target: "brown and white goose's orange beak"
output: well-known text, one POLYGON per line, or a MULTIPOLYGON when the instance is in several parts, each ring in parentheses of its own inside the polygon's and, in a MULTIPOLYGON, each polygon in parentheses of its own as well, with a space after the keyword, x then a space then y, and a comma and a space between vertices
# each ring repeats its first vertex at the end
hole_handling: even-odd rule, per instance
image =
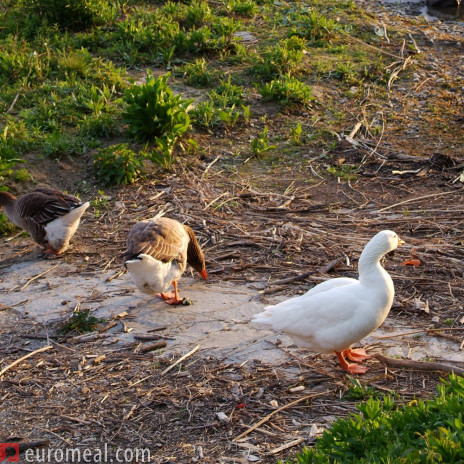
POLYGON ((207 275, 206 269, 203 269, 200 273, 201 277, 206 280, 208 276, 207 275))

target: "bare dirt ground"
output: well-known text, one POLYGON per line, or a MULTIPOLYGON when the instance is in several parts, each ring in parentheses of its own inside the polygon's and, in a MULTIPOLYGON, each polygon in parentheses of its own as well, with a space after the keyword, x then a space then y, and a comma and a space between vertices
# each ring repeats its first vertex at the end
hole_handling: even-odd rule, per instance
MULTIPOLYGON (((407 244, 386 259, 385 266, 395 282, 396 298, 386 324, 362 343, 370 353, 425 362, 414 366, 389 366, 376 359, 368 361, 369 372, 358 380, 377 394, 393 391, 403 401, 431 396, 443 371, 425 367, 428 361, 464 368, 462 325, 464 321, 463 183, 462 91, 453 87, 463 73, 462 26, 444 23, 419 23, 382 8, 373 15, 377 22, 409 24, 420 51, 415 75, 396 84, 382 111, 393 114, 380 137, 372 135, 363 113, 353 114, 349 127, 327 127, 339 138, 334 148, 302 147, 300 155, 284 162, 281 158, 247 159, 236 155, 236 149, 248 143, 248 127, 239 138, 234 134, 205 134, 196 140, 205 148, 203 156, 177 163, 172 173, 157 172, 143 183, 107 192, 108 198, 93 204, 74 239, 72 248, 61 258, 44 258, 27 235, 18 235, 4 239, 0 253, 0 371, 34 350, 49 346, 0 375, 0 439, 38 445, 50 443, 52 449, 80 448, 101 449, 106 445, 112 458, 118 448, 150 449, 151 462, 268 463, 291 456, 337 418, 355 411, 354 382, 338 368, 333 357, 297 350, 286 337, 249 326, 249 319, 264 306, 301 293, 320 281, 337 276, 356 276, 357 259, 365 243, 380 229, 394 229, 407 244), (194 301, 192 306, 172 308, 138 294, 123 271, 119 256, 124 250, 127 233, 137 220, 161 213, 191 225, 197 233, 207 258, 208 283, 188 274, 180 281, 180 293, 194 301), (76 308, 105 319, 94 334, 60 336, 58 331, 76 308), (357 178, 328 176, 326 166, 339 166, 346 163, 358 164, 357 178), (418 259, 421 266, 400 266, 408 258, 418 259), (364 123, 347 139, 357 121, 364 123), (164 372, 185 354, 187 359, 164 372)), ((87 184, 83 199, 101 198, 88 170, 72 161, 53 164, 37 161, 34 177, 40 183, 74 191, 87 184)), ((284 114, 267 125, 284 126, 294 115, 284 114)))

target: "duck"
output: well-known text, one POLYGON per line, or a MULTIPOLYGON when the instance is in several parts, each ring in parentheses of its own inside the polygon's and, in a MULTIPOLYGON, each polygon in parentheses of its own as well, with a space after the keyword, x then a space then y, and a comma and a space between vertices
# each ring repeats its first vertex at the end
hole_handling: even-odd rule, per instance
POLYGON ((207 273, 205 267, 205 258, 192 228, 173 219, 166 217, 159 217, 140 221, 136 223, 129 233, 127 241, 127 250, 123 254, 124 264, 131 276, 132 280, 139 291, 146 294, 155 295, 171 305, 176 305, 184 303, 184 299, 180 298, 178 290, 178 283, 188 264, 199 273, 203 279, 207 280, 207 273), (172 283, 174 292, 165 293, 172 283))
POLYGON ((364 374, 368 369, 359 363, 370 358, 364 349, 352 349, 352 345, 365 337, 378 328, 386 318, 392 306, 394 295, 394 284, 389 274, 381 265, 382 257, 404 243, 393 230, 384 230, 377 233, 365 246, 358 261, 359 279, 344 277, 330 279, 315 286, 303 295, 289 299, 275 305, 265 307, 263 312, 254 315, 251 323, 266 326, 289 335, 297 345, 318 353, 335 353, 342 369, 353 374, 364 374), (355 363, 348 363, 347 358, 355 363))
POLYGON ((6 191, 0 191, 0 208, 8 219, 17 226, 28 232, 31 237, 46 254, 53 255, 60 255, 69 247, 70 241, 78 227, 82 216, 91 203, 84 203, 76 197, 62 192, 53 188, 43 187, 17 197, 6 191))

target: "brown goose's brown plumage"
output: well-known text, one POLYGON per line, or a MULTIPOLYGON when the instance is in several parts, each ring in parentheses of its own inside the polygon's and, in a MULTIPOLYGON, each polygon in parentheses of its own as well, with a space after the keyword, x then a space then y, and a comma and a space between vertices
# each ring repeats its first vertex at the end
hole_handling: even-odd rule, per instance
POLYGON ((173 304, 181 302, 177 293, 177 282, 189 263, 205 280, 207 277, 204 256, 193 231, 190 227, 170 218, 161 217, 138 222, 129 233, 127 247, 127 251, 122 255, 134 281, 141 291, 148 293, 160 293, 161 297, 173 304), (151 262, 155 268, 150 267, 140 271, 142 264, 138 266, 137 260, 147 260, 148 258, 166 264, 171 263, 170 269, 164 265, 166 275, 155 275, 143 277, 141 273, 146 272, 159 273, 155 262, 151 262), (167 296, 163 293, 172 282, 174 289, 174 297, 167 296))
POLYGON ((69 241, 77 228, 81 217, 90 203, 83 203, 76 197, 51 188, 39 188, 18 198, 8 192, 0 192, 0 207, 11 222, 28 232, 35 242, 42 248, 47 248, 47 253, 60 254, 69 246, 69 241))

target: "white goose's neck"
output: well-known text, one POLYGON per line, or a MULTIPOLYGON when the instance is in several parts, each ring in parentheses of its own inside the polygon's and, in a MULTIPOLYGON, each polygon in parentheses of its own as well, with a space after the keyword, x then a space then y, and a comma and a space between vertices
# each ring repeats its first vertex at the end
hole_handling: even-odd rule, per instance
POLYGON ((361 283, 365 283, 382 280, 392 281, 389 275, 381 265, 380 261, 384 254, 373 243, 369 243, 364 249, 361 255, 358 263, 359 279, 361 283))

